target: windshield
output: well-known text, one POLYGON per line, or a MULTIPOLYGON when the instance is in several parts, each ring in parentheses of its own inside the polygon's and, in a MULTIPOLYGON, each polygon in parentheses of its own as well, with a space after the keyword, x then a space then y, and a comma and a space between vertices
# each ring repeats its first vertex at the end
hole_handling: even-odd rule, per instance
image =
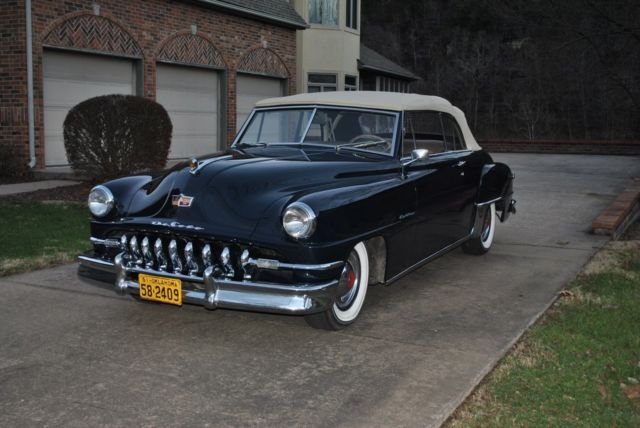
POLYGON ((235 144, 242 146, 281 144, 324 145, 334 146, 338 151, 342 149, 363 150, 392 156, 394 134, 396 129, 398 114, 350 109, 328 108, 312 108, 258 110, 254 113, 241 136, 235 144))

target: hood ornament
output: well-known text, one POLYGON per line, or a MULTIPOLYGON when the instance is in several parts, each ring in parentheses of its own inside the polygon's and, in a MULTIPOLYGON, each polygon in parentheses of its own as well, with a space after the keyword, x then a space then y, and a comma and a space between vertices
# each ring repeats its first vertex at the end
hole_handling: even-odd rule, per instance
POLYGON ((227 155, 223 156, 206 159, 200 162, 197 158, 192 158, 189 162, 189 173, 193 175, 197 175, 204 167, 212 163, 224 160, 230 160, 234 157, 231 155, 227 155))
POLYGON ((200 165, 200 163, 197 158, 192 158, 189 162, 189 169, 190 173, 195 175, 200 165))

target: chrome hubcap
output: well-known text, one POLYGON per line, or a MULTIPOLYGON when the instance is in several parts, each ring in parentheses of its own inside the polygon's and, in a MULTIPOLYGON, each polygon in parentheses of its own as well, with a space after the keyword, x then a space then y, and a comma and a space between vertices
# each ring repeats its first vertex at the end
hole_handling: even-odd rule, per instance
POLYGON ((338 297, 336 303, 337 307, 341 310, 347 310, 353 303, 358 293, 360 282, 360 267, 359 258, 356 252, 352 251, 342 272, 338 287, 338 297))

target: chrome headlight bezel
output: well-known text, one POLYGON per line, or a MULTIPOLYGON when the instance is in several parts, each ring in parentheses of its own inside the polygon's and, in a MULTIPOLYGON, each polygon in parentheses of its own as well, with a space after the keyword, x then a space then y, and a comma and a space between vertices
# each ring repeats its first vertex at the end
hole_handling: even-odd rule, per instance
POLYGON ((115 205, 115 199, 111 191, 105 186, 99 185, 92 188, 88 197, 88 207, 92 215, 98 218, 104 217, 112 211, 115 205))
POLYGON ((294 202, 285 208, 282 218, 282 224, 286 234, 295 239, 304 239, 310 237, 315 232, 317 221, 317 217, 313 209, 303 202, 294 202))

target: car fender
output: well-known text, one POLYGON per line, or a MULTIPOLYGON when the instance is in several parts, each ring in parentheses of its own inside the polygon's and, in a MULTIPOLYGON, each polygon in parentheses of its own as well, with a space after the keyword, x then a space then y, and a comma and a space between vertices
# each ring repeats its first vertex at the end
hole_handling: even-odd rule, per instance
POLYGON ((515 202, 512 198, 513 194, 513 181, 515 177, 513 173, 509 167, 502 163, 484 164, 481 174, 480 182, 476 204, 478 206, 483 206, 492 203, 496 203, 496 210, 499 214, 500 222, 506 221, 510 214, 515 212, 515 202))
POLYGON ((114 197, 115 203, 115 209, 112 210, 107 217, 100 220, 107 220, 110 218, 122 217, 128 214, 131 201, 138 190, 151 181, 153 177, 146 175, 141 175, 137 176, 130 176, 109 181, 102 184, 110 190, 114 197))

